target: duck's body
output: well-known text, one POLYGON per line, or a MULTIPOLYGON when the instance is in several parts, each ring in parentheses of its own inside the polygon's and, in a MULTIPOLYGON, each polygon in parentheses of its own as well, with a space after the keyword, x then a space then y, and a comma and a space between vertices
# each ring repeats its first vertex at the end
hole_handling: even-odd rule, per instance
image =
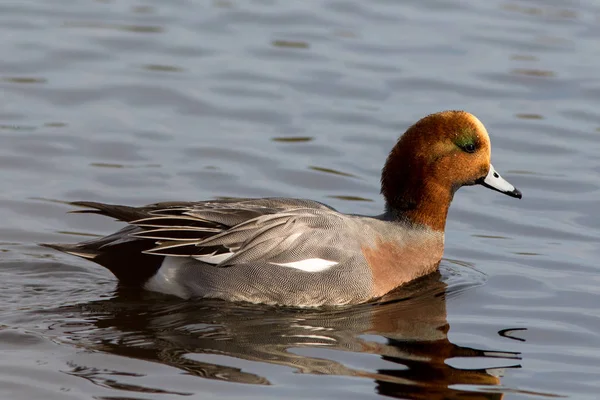
POLYGON ((226 300, 276 304, 310 305, 359 303, 381 296, 397 286, 435 270, 443 252, 443 233, 424 227, 413 227, 403 222, 391 223, 383 219, 342 214, 316 201, 279 198, 265 199, 244 199, 189 203, 161 203, 138 208, 83 202, 74 204, 91 208, 90 212, 100 213, 131 223, 125 229, 110 236, 71 246, 60 246, 61 250, 96 261, 111 270, 123 283, 143 286, 149 290, 171 294, 184 298, 197 297, 221 298, 226 300), (396 269, 398 261, 406 264, 406 268, 396 269))
POLYGON ((460 186, 479 183, 518 198, 520 193, 497 174, 489 162, 489 140, 482 124, 472 114, 453 110, 428 116, 411 127, 391 152, 382 175, 382 192, 386 200, 386 212, 378 217, 346 215, 316 201, 280 198, 220 200, 190 203, 160 203, 138 208, 87 202, 73 203, 89 209, 81 212, 101 213, 129 223, 126 228, 110 236, 74 245, 48 245, 60 250, 92 260, 108 268, 122 283, 182 297, 208 297, 236 301, 301 306, 335 305, 361 303, 376 298, 405 283, 436 270, 443 253, 445 219, 451 199, 460 186), (448 122, 452 128, 456 135, 449 134, 446 130, 448 122))

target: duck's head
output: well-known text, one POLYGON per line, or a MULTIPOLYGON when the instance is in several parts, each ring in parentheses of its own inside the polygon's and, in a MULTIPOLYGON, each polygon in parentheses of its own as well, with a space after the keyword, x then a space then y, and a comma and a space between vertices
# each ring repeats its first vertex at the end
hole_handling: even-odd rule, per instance
POLYGON ((499 175, 490 162, 491 156, 490 140, 486 128, 475 116, 464 111, 444 111, 423 118, 409 128, 393 148, 382 171, 382 192, 385 198, 388 211, 395 218, 406 219, 410 222, 426 225, 433 229, 443 231, 449 205, 456 190, 463 186, 479 184, 516 198, 522 198, 521 192, 499 175))

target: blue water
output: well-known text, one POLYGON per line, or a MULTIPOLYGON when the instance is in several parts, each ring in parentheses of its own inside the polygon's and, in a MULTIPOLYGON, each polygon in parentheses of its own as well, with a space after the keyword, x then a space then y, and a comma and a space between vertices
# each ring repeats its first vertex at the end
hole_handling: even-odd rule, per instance
POLYGON ((33 0, 0 3, 0 196, 0 396, 7 399, 33 399, 316 398, 367 398, 385 396, 419 399, 525 399, 557 396, 595 400, 600 389, 600 303, 599 232, 600 142, 598 23, 600 5, 592 1, 370 1, 209 1, 33 0), (380 304, 328 310, 292 310, 209 301, 184 302, 163 296, 119 291, 112 275, 94 264, 36 246, 41 242, 72 242, 114 231, 123 225, 101 217, 69 214, 68 201, 87 200, 133 205, 172 200, 199 200, 227 196, 284 196, 317 199, 348 213, 379 214, 384 206, 378 193, 380 168, 398 136, 421 116, 445 109, 464 109, 477 115, 491 132, 494 167, 525 194, 521 202, 478 187, 460 189, 451 207, 441 272, 399 290, 380 304))

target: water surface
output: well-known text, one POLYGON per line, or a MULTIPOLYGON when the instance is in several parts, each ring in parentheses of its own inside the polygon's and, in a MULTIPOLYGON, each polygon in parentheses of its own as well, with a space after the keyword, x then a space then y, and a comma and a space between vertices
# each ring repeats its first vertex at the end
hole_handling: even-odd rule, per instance
POLYGON ((599 189, 600 129, 598 66, 599 5, 592 1, 388 1, 254 1, 34 0, 0 3, 0 101, 0 253, 0 394, 5 398, 83 399, 268 398, 371 398, 381 396, 418 399, 508 399, 560 397, 595 399, 600 389, 599 189), (478 187, 460 189, 450 210, 442 271, 401 289, 376 304, 320 310, 293 310, 210 301, 185 302, 163 296, 122 291, 108 272, 88 262, 36 246, 41 242, 71 242, 111 232, 122 226, 103 217, 68 214, 68 201, 89 200, 134 205, 171 200, 197 200, 228 196, 286 196, 316 199, 349 213, 379 214, 384 206, 378 193, 380 168, 398 136, 420 116, 446 109, 466 109, 481 118, 491 134, 494 166, 525 194, 521 202, 478 187))

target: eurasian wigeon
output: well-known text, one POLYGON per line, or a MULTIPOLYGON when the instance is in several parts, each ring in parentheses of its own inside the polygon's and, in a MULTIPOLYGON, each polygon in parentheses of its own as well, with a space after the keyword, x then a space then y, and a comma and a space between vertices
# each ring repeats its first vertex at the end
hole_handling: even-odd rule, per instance
POLYGON ((386 205, 384 213, 375 217, 343 214, 317 201, 282 198, 245 199, 158 203, 140 207, 133 207, 79 201, 72 204, 88 208, 77 212, 102 214, 129 223, 125 228, 109 236, 72 245, 52 244, 47 246, 93 261, 107 268, 124 284, 185 298, 206 297, 228 300, 294 306, 340 305, 362 303, 382 296, 397 287, 436 270, 443 255, 445 222, 453 194, 462 186, 479 184, 516 198, 521 198, 521 192, 501 177, 490 163, 490 141, 485 126, 472 114, 462 111, 445 111, 424 117, 409 128, 390 152, 382 172, 381 189, 386 205))

